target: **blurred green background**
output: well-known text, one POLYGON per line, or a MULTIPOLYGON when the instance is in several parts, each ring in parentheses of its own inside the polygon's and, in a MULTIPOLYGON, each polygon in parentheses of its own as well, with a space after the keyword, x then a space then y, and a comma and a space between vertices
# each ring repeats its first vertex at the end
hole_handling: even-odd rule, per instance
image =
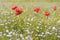
POLYGON ((60 0, 0 0, 0 2, 60 2, 60 0))

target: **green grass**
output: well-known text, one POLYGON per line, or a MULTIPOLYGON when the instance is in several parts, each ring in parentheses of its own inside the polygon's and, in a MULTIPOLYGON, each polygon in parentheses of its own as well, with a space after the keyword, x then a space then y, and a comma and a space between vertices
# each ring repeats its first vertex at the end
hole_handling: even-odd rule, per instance
MULTIPOLYGON (((0 37, 1 40, 8 40, 11 39, 11 40, 16 40, 19 39, 19 40, 23 40, 24 39, 24 40, 31 40, 32 39, 32 40, 60 40, 59 36, 60 37, 60 8, 59 7, 60 7, 60 4, 59 3, 45 3, 44 1, 43 3, 37 3, 37 2, 36 3, 21 2, 21 3, 18 3, 18 2, 17 3, 0 3, 1 6, 0 6, 1 9, 0 9, 0 33, 2 32, 2 36, 0 37), (18 7, 22 7, 24 9, 24 12, 21 14, 17 16, 15 15, 15 12, 13 10, 11 10, 11 7, 16 4, 18 7), (33 10, 35 7, 40 7, 41 8, 41 11, 38 14, 33 11, 33 10), (47 10, 48 11, 50 12, 50 15, 47 20, 47 17, 44 15, 44 12, 47 10), (53 8, 55 4, 57 6, 57 9, 56 12, 54 12, 53 8), (26 39, 27 37, 28 39, 26 39), (6 32, 6 31, 8 31, 6 32), (11 35, 9 36, 9 35, 11 35)), ((0 34, 1 35, 1 34, 0 34)))
POLYGON ((2 2, 60 2, 60 0, 0 0, 2 2))

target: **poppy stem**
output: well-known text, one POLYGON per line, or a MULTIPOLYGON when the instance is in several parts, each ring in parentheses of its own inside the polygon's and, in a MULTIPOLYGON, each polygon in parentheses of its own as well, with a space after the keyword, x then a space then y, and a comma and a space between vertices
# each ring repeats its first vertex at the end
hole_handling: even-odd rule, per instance
POLYGON ((47 26, 48 24, 48 15, 47 17, 47 26))
POLYGON ((48 21, 48 17, 47 15, 47 19, 48 21))

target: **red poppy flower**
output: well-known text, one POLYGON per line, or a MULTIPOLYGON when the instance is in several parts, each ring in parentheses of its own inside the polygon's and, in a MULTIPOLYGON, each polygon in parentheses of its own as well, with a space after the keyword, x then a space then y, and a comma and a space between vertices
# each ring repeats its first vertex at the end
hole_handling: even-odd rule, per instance
POLYGON ((50 16, 50 13, 49 12, 45 12, 45 16, 50 16))
POLYGON ((57 6, 54 6, 54 10, 55 12, 57 8, 55 7, 57 6))
POLYGON ((19 12, 16 12, 16 16, 20 14, 19 12))
POLYGON ((16 15, 22 14, 21 13, 23 12, 22 8, 17 8, 15 9, 16 15))
POLYGON ((37 14, 40 10, 40 8, 34 8, 34 10, 37 14))
POLYGON ((21 13, 23 12, 23 9, 21 8, 16 8, 15 11, 21 13))
POLYGON ((12 6, 12 10, 15 10, 17 7, 18 6, 12 6))

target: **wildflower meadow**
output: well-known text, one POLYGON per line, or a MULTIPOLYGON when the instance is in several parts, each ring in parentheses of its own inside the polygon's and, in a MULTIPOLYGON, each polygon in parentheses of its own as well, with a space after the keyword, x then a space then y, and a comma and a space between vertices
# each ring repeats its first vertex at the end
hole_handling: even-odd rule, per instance
POLYGON ((0 2, 0 40, 60 40, 60 2, 0 2))

